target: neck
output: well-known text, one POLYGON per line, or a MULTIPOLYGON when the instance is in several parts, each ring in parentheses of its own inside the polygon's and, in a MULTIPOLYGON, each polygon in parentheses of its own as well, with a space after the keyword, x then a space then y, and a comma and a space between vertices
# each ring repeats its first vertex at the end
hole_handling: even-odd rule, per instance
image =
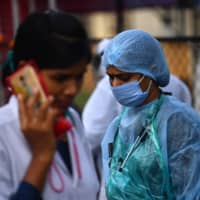
POLYGON ((159 87, 153 82, 149 92, 149 96, 147 98, 144 102, 143 105, 147 104, 152 101, 156 99, 159 99, 161 94, 159 87))

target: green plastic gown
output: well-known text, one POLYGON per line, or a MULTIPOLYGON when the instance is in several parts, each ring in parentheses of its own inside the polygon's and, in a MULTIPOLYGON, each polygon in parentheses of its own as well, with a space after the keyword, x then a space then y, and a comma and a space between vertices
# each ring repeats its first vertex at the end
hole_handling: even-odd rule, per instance
POLYGON ((109 200, 169 200, 173 199, 173 197, 170 184, 170 180, 166 166, 162 156, 157 136, 155 126, 156 128, 154 116, 149 125, 140 135, 144 134, 144 136, 139 142, 135 142, 132 144, 124 143, 120 135, 121 134, 116 134, 114 145, 115 146, 110 164, 110 174, 106 182, 106 195, 109 200))

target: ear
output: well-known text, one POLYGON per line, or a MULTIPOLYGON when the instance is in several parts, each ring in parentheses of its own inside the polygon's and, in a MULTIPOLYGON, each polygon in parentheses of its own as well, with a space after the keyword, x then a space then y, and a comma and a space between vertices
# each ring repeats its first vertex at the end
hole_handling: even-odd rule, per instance
POLYGON ((147 90, 151 91, 153 87, 154 89, 156 87, 157 89, 157 87, 154 82, 150 77, 146 76, 144 76, 144 79, 140 82, 140 86, 143 92, 147 90))

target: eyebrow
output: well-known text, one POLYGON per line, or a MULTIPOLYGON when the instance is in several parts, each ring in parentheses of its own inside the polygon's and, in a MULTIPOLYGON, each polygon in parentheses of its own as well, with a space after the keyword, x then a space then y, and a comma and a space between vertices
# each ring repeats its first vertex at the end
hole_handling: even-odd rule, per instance
POLYGON ((122 72, 114 74, 107 72, 107 75, 111 76, 115 76, 126 75, 130 75, 130 73, 124 72, 122 72))
POLYGON ((50 76, 58 76, 56 75, 61 76, 59 75, 64 76, 77 76, 83 74, 85 74, 87 71, 87 69, 85 69, 81 71, 76 74, 73 74, 73 72, 69 72, 57 71, 56 74, 50 74, 50 76))
POLYGON ((110 77, 114 77, 119 78, 122 76, 131 76, 131 74, 126 72, 122 72, 114 74, 106 72, 108 73, 106 74, 110 77))

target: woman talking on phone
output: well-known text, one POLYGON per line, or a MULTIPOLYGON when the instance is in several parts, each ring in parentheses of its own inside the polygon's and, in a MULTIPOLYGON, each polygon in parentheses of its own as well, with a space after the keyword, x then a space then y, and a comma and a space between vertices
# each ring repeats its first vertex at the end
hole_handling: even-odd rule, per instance
POLYGON ((97 198, 97 194, 99 189, 99 185, 94 167, 91 153, 87 147, 86 141, 84 137, 83 128, 77 113, 70 106, 74 98, 79 91, 81 87, 86 66, 90 60, 91 56, 87 34, 81 23, 74 16, 58 11, 48 11, 44 12, 37 12, 30 15, 22 22, 17 31, 14 46, 6 62, 2 67, 4 81, 9 76, 16 73, 17 70, 27 62, 34 62, 39 70, 49 94, 46 101, 41 104, 39 101, 40 97, 39 90, 35 87, 30 96, 27 98, 20 94, 11 96, 8 103, 0 109, 0 199, 5 200, 10 199, 14 200, 33 199, 55 200, 59 199, 74 200, 82 199, 93 200, 97 198), (69 122, 69 128, 62 137, 57 138, 55 135, 55 122, 58 116, 64 116, 69 122))

